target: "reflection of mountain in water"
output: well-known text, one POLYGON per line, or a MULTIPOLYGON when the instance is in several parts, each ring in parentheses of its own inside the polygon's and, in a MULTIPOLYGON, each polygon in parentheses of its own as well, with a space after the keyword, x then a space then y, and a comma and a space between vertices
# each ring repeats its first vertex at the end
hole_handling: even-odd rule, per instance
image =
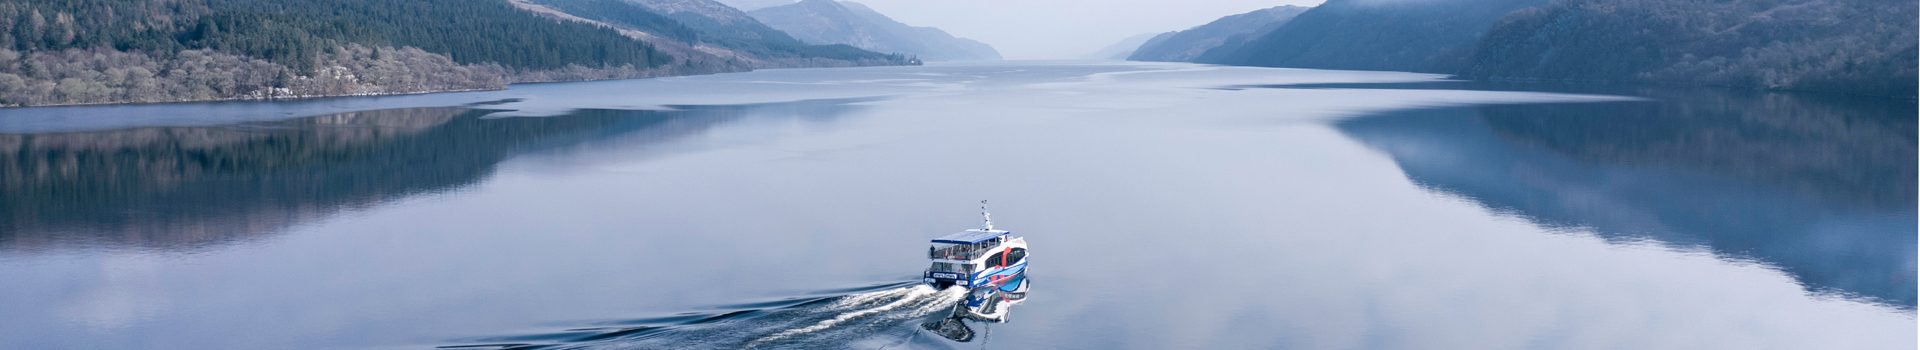
POLYGON ((840 100, 784 104, 682 108, 677 111, 583 110, 557 117, 482 118, 493 111, 458 108, 410 108, 334 114, 284 121, 208 127, 163 127, 94 132, 0 135, 0 233, 0 250, 42 250, 81 247, 188 249, 257 236, 349 208, 368 206, 417 194, 453 189, 479 182, 503 160, 520 153, 621 136, 643 143, 663 142, 697 134, 760 109, 807 108, 806 115, 830 115, 846 107, 840 100))
POLYGON ((1878 100, 1857 101, 1777 94, 1748 94, 1707 91, 1662 91, 1657 102, 1499 106, 1412 111, 1346 120, 1336 126, 1345 133, 1393 157, 1408 177, 1428 189, 1460 195, 1501 212, 1513 213, 1545 225, 1583 227, 1612 239, 1653 239, 1677 245, 1703 246, 1725 255, 1755 259, 1776 266, 1817 290, 1836 290, 1911 307, 1915 304, 1916 165, 1914 105, 1910 102, 1878 100))

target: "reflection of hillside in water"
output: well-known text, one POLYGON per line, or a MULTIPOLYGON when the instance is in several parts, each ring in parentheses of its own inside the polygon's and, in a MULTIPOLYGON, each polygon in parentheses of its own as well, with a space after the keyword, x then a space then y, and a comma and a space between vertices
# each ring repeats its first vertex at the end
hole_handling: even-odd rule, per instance
POLYGON ((1483 107, 1483 120, 1505 139, 1546 149, 1591 163, 1672 167, 1744 179, 1818 199, 1828 204, 1867 208, 1912 208, 1915 203, 1915 112, 1911 103, 1822 99, 1781 94, 1747 95, 1698 93, 1660 97, 1674 102, 1583 105, 1531 105, 1483 107))
POLYGON ((1915 304, 1915 106, 1908 102, 1693 90, 1646 94, 1658 102, 1494 106, 1413 111, 1341 121, 1338 129, 1392 156, 1409 178, 1428 189, 1460 195, 1498 211, 1520 215, 1543 225, 1585 228, 1611 239, 1654 239, 1672 244, 1704 246, 1725 255, 1755 259, 1779 268, 1816 290, 1836 290, 1911 307, 1915 304))
POLYGON ((208 127, 163 127, 108 131, 12 135, 0 134, 0 228, 0 250, 46 250, 93 247, 151 249, 191 249, 259 236, 350 208, 369 206, 417 194, 448 190, 476 183, 492 172, 496 164, 516 154, 621 136, 625 147, 670 141, 703 132, 756 111, 775 109, 810 115, 830 115, 848 107, 835 100, 770 105, 689 107, 676 111, 584 110, 554 117, 482 118, 493 111, 458 108, 410 108, 334 114, 284 121, 208 127))

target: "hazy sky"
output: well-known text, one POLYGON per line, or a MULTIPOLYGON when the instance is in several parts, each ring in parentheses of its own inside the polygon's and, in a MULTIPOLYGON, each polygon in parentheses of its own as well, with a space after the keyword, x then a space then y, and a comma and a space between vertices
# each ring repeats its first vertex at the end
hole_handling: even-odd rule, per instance
POLYGON ((937 27, 955 35, 986 42, 1011 59, 1078 58, 1127 37, 1144 33, 1177 30, 1205 23, 1223 16, 1279 5, 1315 5, 1323 0, 972 0, 853 0, 867 5, 897 20, 911 25, 937 27))

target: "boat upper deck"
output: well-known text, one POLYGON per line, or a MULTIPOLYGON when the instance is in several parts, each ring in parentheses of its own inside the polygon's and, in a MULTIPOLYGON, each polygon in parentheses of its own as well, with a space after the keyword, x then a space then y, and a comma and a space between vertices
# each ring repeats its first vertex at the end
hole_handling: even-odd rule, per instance
POLYGON ((958 244, 976 244, 1004 236, 1009 235, 1011 231, 998 230, 968 229, 964 231, 958 232, 937 238, 932 240, 933 243, 958 244))

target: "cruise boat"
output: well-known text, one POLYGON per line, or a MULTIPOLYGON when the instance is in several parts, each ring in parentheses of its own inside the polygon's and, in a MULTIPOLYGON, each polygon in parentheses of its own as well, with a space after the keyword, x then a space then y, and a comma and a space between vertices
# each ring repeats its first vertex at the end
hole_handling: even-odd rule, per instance
POLYGON ((1002 322, 1009 306, 1025 299, 1028 285, 1027 275, 1028 253, 1027 244, 1023 237, 1014 236, 1012 232, 995 228, 982 200, 983 228, 969 229, 933 239, 928 252, 932 264, 923 274, 924 281, 936 289, 958 287, 967 289, 967 296, 956 306, 954 317, 986 321, 1002 322))

